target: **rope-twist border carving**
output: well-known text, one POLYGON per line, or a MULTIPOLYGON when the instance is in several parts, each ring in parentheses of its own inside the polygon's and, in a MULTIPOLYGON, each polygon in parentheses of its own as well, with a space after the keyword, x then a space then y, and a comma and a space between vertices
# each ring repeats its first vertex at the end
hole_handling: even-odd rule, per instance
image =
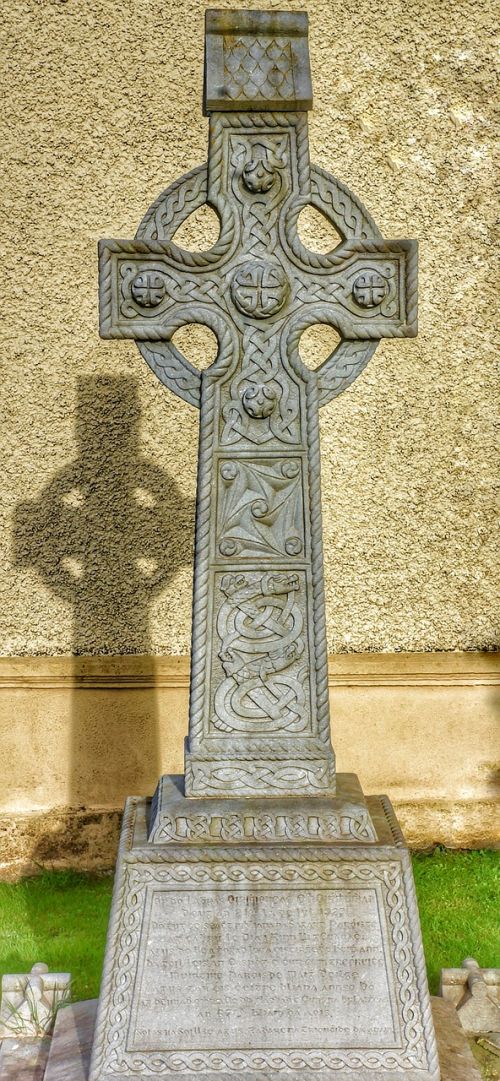
MULTIPOLYGON (((266 867, 252 860, 250 864, 212 862, 202 865, 196 860, 186 863, 183 850, 183 865, 164 859, 155 859, 152 867, 148 852, 148 865, 134 864, 121 878, 128 888, 117 892, 118 906, 116 934, 119 978, 110 976, 110 965, 106 966, 103 988, 103 1003, 105 995, 107 1025, 98 1029, 99 1057, 96 1061, 97 1067, 118 1074, 122 1071, 139 1075, 147 1072, 170 1075, 192 1070, 201 1074, 211 1071, 223 1075, 229 1072, 274 1070, 369 1069, 377 1070, 420 1069, 427 1078, 437 1078, 437 1058, 430 1034, 432 1030, 429 1003, 422 1008, 422 998, 426 998, 422 977, 423 953, 418 947, 415 956, 407 927, 415 927, 416 911, 410 865, 402 868, 399 860, 383 859, 379 853, 371 853, 370 866, 346 866, 346 858, 313 864, 313 852, 309 847, 299 863, 291 863, 287 853, 282 864, 273 865, 271 851, 265 858, 266 867), (124 1022, 128 1017, 128 1005, 137 958, 146 883, 211 883, 231 885, 238 882, 256 883, 263 880, 269 882, 379 882, 386 893, 405 1045, 401 1050, 306 1050, 182 1052, 125 1053, 123 1049, 124 1022)), ((367 859, 361 853, 358 861, 367 859)))

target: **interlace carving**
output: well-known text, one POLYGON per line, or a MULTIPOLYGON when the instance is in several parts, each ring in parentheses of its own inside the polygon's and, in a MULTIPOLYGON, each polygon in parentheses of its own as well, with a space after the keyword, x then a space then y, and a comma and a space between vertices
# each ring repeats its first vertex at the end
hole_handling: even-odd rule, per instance
POLYGON ((156 831, 155 843, 198 841, 228 843, 249 840, 272 842, 283 840, 355 841, 374 842, 374 832, 366 810, 360 809, 349 810, 346 806, 341 813, 334 812, 322 814, 278 814, 270 812, 262 815, 235 813, 223 815, 207 814, 179 815, 162 815, 161 828, 156 831))
MULTIPOLYGON (((223 94, 234 104, 210 117, 209 171, 196 170, 170 187, 149 209, 134 241, 105 241, 101 246, 101 325, 104 336, 135 338, 145 359, 164 383, 201 410, 189 740, 186 761, 187 794, 261 794, 268 786, 283 793, 334 791, 334 762, 330 739, 320 520, 318 407, 345 388, 363 369, 380 337, 415 333, 415 252, 410 241, 385 242, 357 199, 333 177, 309 166, 306 115, 284 104, 281 112, 263 105, 289 93, 286 70, 303 38, 299 23, 288 40, 234 34, 223 43, 227 80, 223 94), (208 252, 187 252, 175 245, 174 234, 189 212, 207 201, 218 213, 222 229, 216 244, 208 252), (188 322, 203 322, 215 332, 219 346, 217 360, 201 374, 171 344, 176 329, 188 322), (296 231, 299 213, 309 202, 327 216, 344 239, 332 252, 321 254, 305 250, 296 231), (303 329, 316 322, 331 323, 341 334, 341 344, 315 372, 304 368, 298 348, 303 329), (237 596, 228 595, 221 579, 270 582, 272 576, 292 571, 301 587, 287 591, 279 616, 278 593, 245 598, 246 617, 237 596), (262 110, 250 111, 253 92, 262 110), (241 94, 242 112, 234 111, 241 94)), ((308 98, 305 83, 296 100, 308 98)))
MULTIPOLYGON (((219 609, 217 629, 221 644, 218 654, 227 678, 217 687, 214 700, 215 712, 212 722, 214 728, 226 732, 266 733, 269 729, 269 717, 273 722, 274 731, 301 732, 307 724, 304 689, 307 665, 301 664, 293 675, 287 670, 304 655, 303 614, 294 596, 301 586, 298 574, 267 573, 263 575, 253 574, 227 574, 222 577, 220 588, 226 599, 219 609)), ((261 500, 260 512, 265 513, 266 505, 261 500)))

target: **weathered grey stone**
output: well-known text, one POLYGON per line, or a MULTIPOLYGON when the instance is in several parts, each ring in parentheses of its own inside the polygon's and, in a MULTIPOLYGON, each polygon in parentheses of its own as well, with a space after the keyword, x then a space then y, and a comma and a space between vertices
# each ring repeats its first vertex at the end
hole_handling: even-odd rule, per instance
POLYGON ((368 803, 377 841, 353 844, 281 841, 273 844, 251 841, 235 844, 149 843, 147 801, 132 799, 126 808, 91 1071, 92 1081, 178 1073, 182 1078, 223 1076, 231 1081, 251 1081, 263 1070, 266 1077, 335 1078, 437 1079, 439 1075, 410 860, 387 800, 374 797, 368 803))
POLYGON ((312 93, 307 40, 308 19, 305 12, 279 12, 279 19, 276 12, 254 11, 209 10, 206 15, 204 112, 208 113, 215 111, 272 110, 306 110, 312 108, 312 93))
POLYGON ((43 1081, 88 1081, 91 1051, 94 1034, 97 1000, 89 1000, 71 1004, 59 1012, 54 1029, 45 1075, 43 1081))
POLYGON ((338 775, 335 797, 297 798, 248 798, 243 802, 239 799, 224 797, 205 799, 185 798, 183 777, 162 776, 153 799, 148 841, 160 843, 188 842, 227 843, 257 840, 266 843, 287 840, 343 841, 347 843, 376 841, 376 832, 358 778, 353 774, 338 775))
POLYGON ((103 338, 134 338, 145 359, 165 385, 201 410, 189 736, 185 762, 185 786, 188 797, 334 795, 334 759, 330 739, 322 560, 318 408, 347 387, 363 369, 381 338, 416 334, 416 244, 410 240, 385 241, 359 200, 335 178, 309 166, 306 108, 309 104, 306 22, 303 12, 208 12, 207 78, 210 119, 210 161, 171 185, 149 208, 133 240, 105 240, 100 244, 100 327, 103 338), (189 213, 207 201, 219 213, 221 234, 210 252, 187 252, 176 246, 173 236, 189 213), (206 323, 218 336, 219 357, 205 372, 196 371, 171 343, 177 328, 191 322, 206 323), (327 216, 344 240, 332 253, 320 254, 305 250, 297 231, 297 217, 308 202, 327 216), (315 371, 308 370, 299 357, 301 331, 316 322, 334 324, 342 338, 339 348, 315 371), (269 79, 280 84, 283 65, 294 88, 294 110, 269 111, 269 79), (225 73, 228 64, 242 91, 232 97, 225 73), (263 52, 273 61, 268 71, 263 52))
POLYGON ((27 1037, 37 1037, 51 1032, 58 1008, 69 999, 71 987, 71 977, 69 973, 50 973, 47 965, 40 963, 34 965, 29 974, 7 974, 2 977, 0 1012, 0 1038, 14 1036, 18 1038, 27 1037))
POLYGON ((0 1075, 1 1081, 45 1081, 45 1071, 49 1053, 50 1043, 50 1037, 41 1037, 26 1036, 22 1037, 10 1037, 0 1040, 0 1075))
POLYGON ((133 241, 107 240, 100 244, 101 335, 133 339, 164 385, 201 410, 190 710, 184 779, 161 777, 152 807, 143 799, 130 800, 125 814, 92 1058, 91 1081, 161 1076, 231 1081, 283 1078, 366 1081, 438 1081, 439 1071, 409 854, 385 796, 365 800, 356 777, 336 777, 330 737, 322 563, 318 408, 351 384, 369 360, 380 338, 416 334, 416 245, 409 241, 385 242, 358 199, 333 177, 309 166, 306 110, 312 105, 304 12, 207 12, 205 107, 210 116, 210 162, 170 186, 149 209, 133 241), (188 214, 207 201, 221 218, 221 236, 209 252, 183 252, 172 238, 188 214), (176 349, 171 339, 179 325, 205 322, 218 336, 219 354, 211 368, 198 373, 176 349), (305 250, 297 233, 297 217, 308 202, 327 216, 344 239, 325 256, 305 250), (339 348, 314 372, 303 366, 298 349, 301 332, 316 321, 333 324, 342 336, 339 348))
POLYGON ((457 1011, 457 1015, 465 1032, 471 1035, 499 1032, 500 1028, 500 969, 482 969, 473 958, 465 958, 460 969, 443 969, 441 973, 440 993, 444 999, 453 1004, 457 1011))

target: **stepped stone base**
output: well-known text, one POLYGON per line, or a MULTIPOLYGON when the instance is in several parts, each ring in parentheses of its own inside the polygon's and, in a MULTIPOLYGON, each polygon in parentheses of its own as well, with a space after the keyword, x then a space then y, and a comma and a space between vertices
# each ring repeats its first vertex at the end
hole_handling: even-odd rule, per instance
POLYGON ((265 801, 272 839, 261 840, 244 820, 261 820, 253 800, 234 801, 226 826, 235 815, 244 833, 228 841, 222 832, 219 802, 205 799, 203 809, 185 799, 176 779, 162 782, 153 806, 145 799, 129 799, 124 819, 90 1077, 94 1081, 165 1076, 190 1081, 270 1081, 276 1079, 339 1081, 437 1081, 439 1073, 410 859, 388 799, 380 796, 364 800, 356 780, 350 776, 340 778, 338 795, 329 808, 338 821, 364 806, 367 828, 373 830, 373 841, 321 839, 319 825, 326 813, 324 801, 302 800, 292 813, 281 799, 265 801), (181 835, 188 814, 201 819, 202 838, 181 835), (299 838, 280 832, 284 819, 300 816, 299 838), (175 837, 163 837, 164 823, 174 824, 175 837))

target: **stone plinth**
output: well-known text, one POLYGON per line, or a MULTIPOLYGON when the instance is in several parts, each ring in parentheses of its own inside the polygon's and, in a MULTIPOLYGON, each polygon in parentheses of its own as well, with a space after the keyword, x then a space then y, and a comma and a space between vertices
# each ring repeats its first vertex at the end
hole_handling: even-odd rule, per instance
POLYGON ((184 794, 184 780, 182 776, 163 776, 160 780, 152 804, 148 835, 149 841, 163 844, 177 842, 229 843, 246 841, 267 843, 290 840, 331 841, 376 841, 376 832, 358 778, 353 774, 344 774, 337 777, 336 797, 319 797, 305 801, 303 797, 230 799, 226 798, 186 798, 184 794))
MULTIPOLYGON (((174 781, 164 782, 153 812, 147 800, 130 799, 125 814, 91 1070, 91 1081, 159 1076, 254 1081, 257 1077, 365 1081, 437 1080, 439 1076, 410 860, 388 800, 376 796, 366 801, 367 819, 375 832, 373 841, 274 838, 272 842, 246 838, 228 843, 183 838, 156 843, 147 840, 159 823, 185 817, 178 811, 183 797, 174 781), (171 805, 161 795, 178 791, 171 805)), ((353 778, 338 786, 354 792, 353 778)), ((310 799, 302 810, 314 818, 310 799)), ((213 806, 213 818, 220 819, 219 807, 213 806)))

